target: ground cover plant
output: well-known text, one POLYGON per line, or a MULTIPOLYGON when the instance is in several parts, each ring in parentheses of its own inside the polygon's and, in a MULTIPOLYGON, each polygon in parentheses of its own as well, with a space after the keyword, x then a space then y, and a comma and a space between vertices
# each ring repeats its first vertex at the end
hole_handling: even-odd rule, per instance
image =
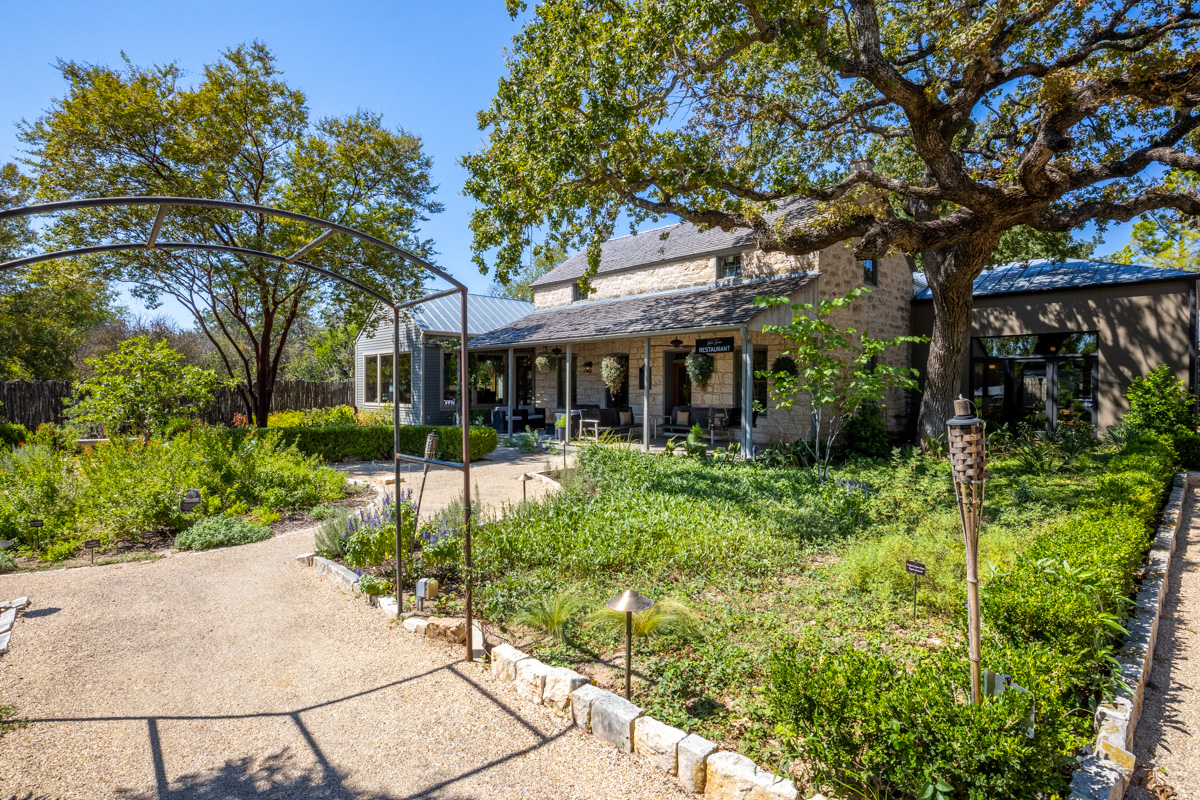
POLYGON ((950 798, 1064 796, 1075 751, 1091 737, 1091 705, 1111 689, 1110 660, 1148 535, 1176 459, 1172 441, 1132 432, 1115 446, 1026 432, 995 441, 981 546, 984 581, 984 666, 1013 676, 1036 699, 1034 737, 1023 732, 1029 696, 1010 692, 978 709, 966 703, 965 564, 948 463, 938 455, 896 449, 887 459, 850 458, 831 470, 643 454, 614 446, 585 448, 567 489, 539 503, 526 503, 478 526, 473 538, 481 615, 503 625, 524 625, 538 658, 578 668, 614 689, 623 681, 621 633, 597 612, 607 598, 631 587, 667 605, 686 624, 669 625, 639 640, 635 666, 635 700, 657 718, 732 746, 813 786, 834 788, 843 796, 950 798), (1048 457, 1036 469, 1020 457, 1022 440, 1044 443, 1048 457), (913 616, 912 576, 903 571, 905 558, 926 563, 913 616))
POLYGON ((273 522, 281 511, 308 508, 346 495, 345 477, 283 442, 277 434, 263 434, 250 441, 233 441, 219 429, 200 427, 171 439, 117 440, 77 450, 71 431, 43 427, 21 446, 0 454, 0 538, 14 540, 22 553, 54 562, 72 553, 82 539, 99 538, 105 547, 118 540, 142 537, 149 533, 179 533, 208 516, 249 516, 259 524, 273 522), (199 489, 204 500, 192 513, 183 513, 178 506, 186 490, 199 489), (31 527, 28 522, 43 520, 43 527, 31 527))

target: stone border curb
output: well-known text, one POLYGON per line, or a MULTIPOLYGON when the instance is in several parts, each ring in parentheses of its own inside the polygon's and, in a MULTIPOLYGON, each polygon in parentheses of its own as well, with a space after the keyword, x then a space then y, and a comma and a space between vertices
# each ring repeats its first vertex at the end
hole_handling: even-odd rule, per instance
MULTIPOLYGON (((359 576, 345 566, 324 558, 314 552, 299 555, 293 560, 303 566, 314 568, 318 575, 322 575, 336 584, 339 588, 361 594, 358 582, 359 576)), ((398 616, 398 607, 393 596, 368 596, 372 607, 379 609, 387 618, 395 620, 398 616)))
POLYGON ((1096 712, 1097 739, 1092 751, 1080 760, 1080 765, 1072 777, 1070 800, 1121 800, 1132 778, 1137 762, 1132 751, 1134 735, 1142 710, 1146 684, 1151 673, 1158 627, 1168 587, 1168 579, 1178 535, 1184 523, 1187 489, 1200 485, 1200 472, 1188 472, 1175 475, 1172 491, 1145 562, 1145 574, 1135 601, 1135 610, 1126 624, 1130 633, 1117 658, 1120 668, 1119 678, 1128 688, 1119 690, 1113 700, 1101 703, 1096 712))
POLYGON ((0 601, 0 656, 8 652, 11 636, 19 612, 30 605, 28 597, 21 597, 11 601, 0 601))
MULTIPOLYGON (((506 643, 492 648, 490 668, 493 677, 511 685, 521 697, 545 706, 587 732, 623 751, 637 754, 661 771, 678 778, 683 788, 712 800, 797 800, 798 794, 793 782, 755 765, 750 759, 730 751, 720 751, 716 744, 663 723, 644 714, 644 710, 616 694, 599 689, 586 677, 566 668, 550 667, 506 643)), ((825 800, 818 794, 812 800, 825 800)))

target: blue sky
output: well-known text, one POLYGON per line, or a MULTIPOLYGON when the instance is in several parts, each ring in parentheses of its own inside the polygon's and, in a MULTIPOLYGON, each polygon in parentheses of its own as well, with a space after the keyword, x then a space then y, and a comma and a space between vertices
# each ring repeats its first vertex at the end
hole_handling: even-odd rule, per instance
MULTIPOLYGON (((506 15, 503 0, 369 2, 342 0, 338 3, 207 0, 196 3, 170 3, 123 0, 115 3, 0 0, 0 15, 8 32, 0 57, 0 160, 11 160, 19 154, 15 122, 36 118, 63 89, 63 82, 53 64, 58 58, 105 64, 118 64, 122 50, 138 65, 176 61, 194 76, 225 47, 258 38, 271 47, 290 84, 306 92, 313 117, 347 114, 361 107, 383 114, 386 122, 421 136, 434 162, 433 177, 446 210, 426 223, 423 234, 435 240, 440 264, 468 283, 474 291, 485 291, 491 282, 470 263, 469 216, 475 202, 461 195, 465 176, 456 159, 479 148, 483 137, 476 124, 476 113, 488 105, 504 68, 503 51, 520 27, 506 15)), ((1110 230, 1098 253, 1109 253, 1126 244, 1128 225, 1110 230)), ((190 327, 190 317, 181 309, 165 306, 160 310, 190 327)))

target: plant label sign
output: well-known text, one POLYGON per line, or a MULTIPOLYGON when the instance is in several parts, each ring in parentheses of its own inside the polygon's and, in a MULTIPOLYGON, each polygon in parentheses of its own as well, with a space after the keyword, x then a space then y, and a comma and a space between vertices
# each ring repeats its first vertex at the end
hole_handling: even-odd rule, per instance
POLYGON ((199 490, 195 489, 189 489, 180 504, 180 510, 185 513, 190 513, 201 503, 201 494, 199 490))
POLYGON ((713 354, 732 353, 734 346, 734 337, 722 337, 697 339, 695 352, 701 354, 713 354))
POLYGON ((28 524, 30 528, 42 528, 44 525, 44 521, 39 519, 30 520, 28 524))
POLYGON ((83 546, 86 548, 93 549, 97 548, 101 545, 101 541, 98 539, 90 539, 83 542, 83 546))
POLYGON ((916 576, 924 576, 926 573, 926 567, 923 563, 911 560, 906 560, 905 568, 907 572, 916 576))

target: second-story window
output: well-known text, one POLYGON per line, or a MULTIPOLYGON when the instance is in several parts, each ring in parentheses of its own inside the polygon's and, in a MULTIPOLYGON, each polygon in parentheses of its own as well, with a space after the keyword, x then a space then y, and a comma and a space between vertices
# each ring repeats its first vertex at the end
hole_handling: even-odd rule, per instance
POLYGON ((718 257, 717 262, 717 273, 719 279, 728 279, 741 277, 742 273, 742 254, 736 254, 718 257))
POLYGON ((877 286, 878 284, 877 263, 875 259, 866 259, 862 261, 863 269, 863 280, 866 285, 877 286))
POLYGON ((590 288, 584 289, 578 282, 572 283, 572 301, 579 301, 587 299, 591 293, 590 288))

